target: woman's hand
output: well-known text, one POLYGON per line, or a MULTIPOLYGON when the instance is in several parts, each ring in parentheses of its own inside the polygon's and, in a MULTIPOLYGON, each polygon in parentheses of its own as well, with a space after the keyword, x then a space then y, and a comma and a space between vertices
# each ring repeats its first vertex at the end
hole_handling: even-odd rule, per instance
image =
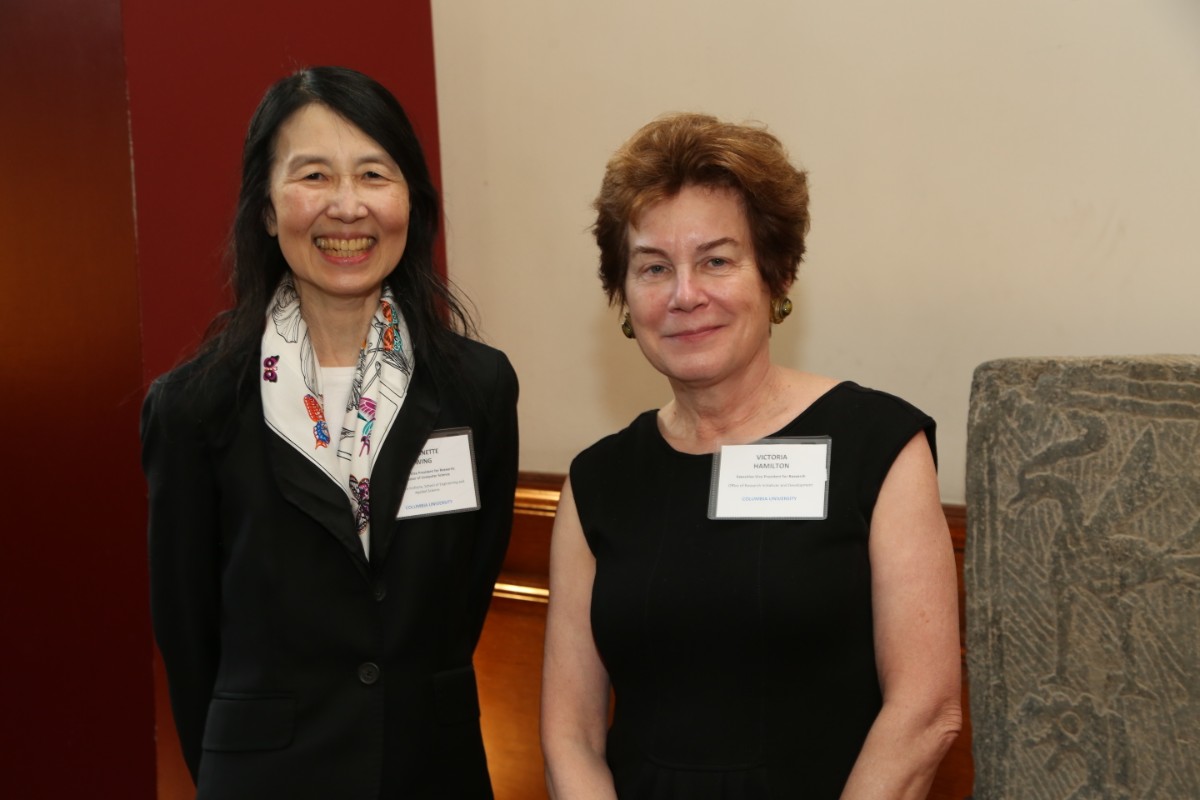
POLYGON ((568 479, 563 488, 552 533, 550 568, 550 593, 544 658, 541 711, 541 735, 549 794, 554 800, 615 799, 616 794, 605 758, 610 686, 608 676, 595 646, 590 623, 590 605, 596 562, 586 542, 568 479))

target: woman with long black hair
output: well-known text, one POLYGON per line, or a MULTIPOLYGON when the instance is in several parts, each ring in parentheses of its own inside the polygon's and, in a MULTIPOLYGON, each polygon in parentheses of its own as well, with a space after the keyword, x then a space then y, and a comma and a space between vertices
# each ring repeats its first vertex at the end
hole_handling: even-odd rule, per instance
POLYGON ((196 357, 153 383, 142 413, 143 462, 150 489, 150 564, 154 630, 165 663, 177 729, 200 798, 491 798, 472 659, 509 536, 517 465, 516 377, 504 354, 467 338, 472 324, 432 263, 439 205, 418 140, 401 106, 381 84, 349 68, 319 67, 299 71, 270 87, 251 121, 244 148, 242 185, 232 240, 234 307, 220 316, 196 357))

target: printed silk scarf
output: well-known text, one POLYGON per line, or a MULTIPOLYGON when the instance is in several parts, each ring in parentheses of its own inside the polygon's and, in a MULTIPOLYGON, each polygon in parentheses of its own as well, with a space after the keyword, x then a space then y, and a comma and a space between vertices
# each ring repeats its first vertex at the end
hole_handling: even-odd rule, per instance
POLYGON ((268 321, 261 345, 262 369, 261 392, 266 423, 347 494, 365 553, 369 551, 370 479, 374 458, 394 423, 406 395, 415 362, 407 328, 390 289, 386 285, 360 352, 346 409, 327 409, 324 402, 320 368, 300 311, 300 300, 289 272, 279 284, 269 308, 268 321), (341 422, 334 442, 329 420, 341 422))

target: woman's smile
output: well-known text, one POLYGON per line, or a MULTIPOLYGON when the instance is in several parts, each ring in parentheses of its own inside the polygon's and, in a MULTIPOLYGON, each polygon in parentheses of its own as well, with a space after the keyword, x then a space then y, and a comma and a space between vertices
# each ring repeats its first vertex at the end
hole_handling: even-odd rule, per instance
POLYGON ((335 260, 354 260, 365 256, 377 244, 374 237, 363 236, 354 238, 316 237, 314 241, 315 246, 328 257, 335 260))
POLYGON ((625 296, 636 341, 652 365, 673 381, 706 385, 743 376, 747 368, 769 362, 770 300, 768 290, 759 270, 742 201, 734 191, 686 184, 677 194, 648 207, 628 233, 630 260, 626 275, 625 296))
POLYGON ((710 336, 723 328, 725 326, 717 325, 708 325, 706 326, 697 326, 675 332, 664 334, 664 338, 687 343, 697 342, 710 336))
POLYGON ((281 251, 294 276, 297 290, 308 306, 323 300, 356 298, 370 300, 378 296, 383 280, 396 268, 406 249, 410 204, 407 182, 397 164, 377 142, 327 107, 314 103, 299 110, 280 127, 276 142, 267 223, 268 232, 277 237, 281 251))

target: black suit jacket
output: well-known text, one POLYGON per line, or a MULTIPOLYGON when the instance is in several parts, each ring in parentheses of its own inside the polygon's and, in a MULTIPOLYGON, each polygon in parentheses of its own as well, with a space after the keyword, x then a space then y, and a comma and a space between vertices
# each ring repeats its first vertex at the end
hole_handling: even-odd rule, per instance
POLYGON ((372 478, 370 560, 364 556, 347 497, 264 423, 255 357, 246 364, 256 374, 237 392, 238 376, 210 371, 199 381, 188 379, 199 366, 189 364, 154 382, 142 411, 143 466, 149 483, 151 598, 155 636, 165 661, 173 710, 186 762, 197 782, 198 800, 252 798, 490 798, 472 658, 510 533, 517 465, 516 376, 502 352, 461 338, 463 386, 437 386, 420 358, 399 416, 377 456, 372 478), (473 431, 481 507, 478 511, 396 520, 409 471, 423 445, 434 430, 467 426, 473 431))

